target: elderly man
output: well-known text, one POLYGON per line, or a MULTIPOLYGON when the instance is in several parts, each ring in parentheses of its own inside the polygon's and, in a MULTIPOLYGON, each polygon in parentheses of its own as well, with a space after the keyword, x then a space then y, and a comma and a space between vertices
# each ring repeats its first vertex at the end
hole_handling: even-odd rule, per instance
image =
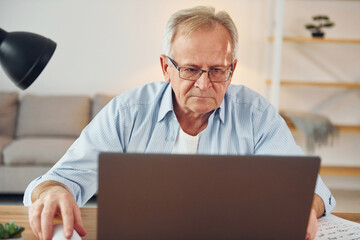
MULTIPOLYGON (((227 13, 223 12, 215 13, 215 9, 208 7, 196 7, 179 11, 172 15, 167 25, 163 42, 164 48, 160 60, 165 82, 152 83, 123 94, 113 99, 93 120, 84 130, 67 152, 49 172, 35 180, 28 186, 24 198, 25 205, 31 205, 29 212, 30 224, 35 234, 42 239, 50 239, 52 235, 52 219, 57 212, 63 217, 65 237, 70 237, 74 228, 82 236, 86 234, 83 227, 79 208, 97 191, 97 156, 99 152, 107 152, 182 153, 256 155, 303 155, 302 150, 298 147, 285 123, 273 107, 260 95, 243 86, 236 86, 229 84, 238 61, 235 56, 238 37, 236 27, 227 13)), ((331 212, 336 203, 330 192, 319 177, 317 183, 308 228, 307 239, 314 239, 317 228, 317 218, 331 212)))

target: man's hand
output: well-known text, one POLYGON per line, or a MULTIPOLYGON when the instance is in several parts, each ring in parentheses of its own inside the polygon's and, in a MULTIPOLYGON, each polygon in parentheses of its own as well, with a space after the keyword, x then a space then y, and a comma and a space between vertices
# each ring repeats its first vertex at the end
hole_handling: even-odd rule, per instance
POLYGON ((318 221, 316 215, 316 213, 314 209, 311 209, 308 225, 307 230, 306 236, 305 240, 311 240, 315 239, 318 228, 318 221))
POLYGON ((320 218, 324 213, 324 204, 321 198, 316 194, 314 194, 314 196, 308 224, 306 236, 305 240, 311 240, 315 239, 318 228, 318 222, 317 218, 320 218))
POLYGON ((35 235, 42 240, 51 240, 53 233, 53 220, 56 214, 59 214, 62 218, 64 229, 64 236, 67 238, 71 238, 74 228, 80 236, 85 236, 86 232, 83 226, 80 211, 72 194, 67 188, 59 183, 51 181, 47 181, 39 185, 34 191, 32 195, 32 200, 33 202, 29 209, 29 223, 35 235))

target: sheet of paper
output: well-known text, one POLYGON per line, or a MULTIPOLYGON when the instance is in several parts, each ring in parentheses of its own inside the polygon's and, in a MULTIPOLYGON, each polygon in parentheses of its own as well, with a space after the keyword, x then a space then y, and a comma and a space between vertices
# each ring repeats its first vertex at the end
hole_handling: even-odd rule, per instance
POLYGON ((346 220, 330 214, 330 215, 327 216, 319 219, 319 226, 316 239, 317 240, 360 240, 360 224, 346 220))

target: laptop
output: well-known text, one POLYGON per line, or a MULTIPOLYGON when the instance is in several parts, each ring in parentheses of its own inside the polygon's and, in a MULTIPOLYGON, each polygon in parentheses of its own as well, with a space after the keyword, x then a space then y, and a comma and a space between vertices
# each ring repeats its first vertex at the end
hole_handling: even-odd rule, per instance
POLYGON ((98 239, 235 239, 305 239, 306 230, 312 202, 320 161, 319 157, 291 156, 246 156, 200 155, 147 154, 102 153, 99 156, 98 223, 98 239))

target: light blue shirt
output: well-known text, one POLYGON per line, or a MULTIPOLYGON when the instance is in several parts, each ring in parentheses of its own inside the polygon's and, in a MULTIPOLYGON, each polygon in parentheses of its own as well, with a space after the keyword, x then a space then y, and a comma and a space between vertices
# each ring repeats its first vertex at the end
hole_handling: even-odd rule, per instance
MULTIPOLYGON (((98 152, 129 152, 152 153, 171 153, 180 127, 173 109, 172 98, 172 89, 170 84, 165 82, 155 82, 127 92, 116 97, 100 111, 98 115, 93 119, 66 153, 47 173, 31 182, 25 191, 24 202, 26 206, 31 205, 31 193, 38 184, 48 180, 58 181, 68 187, 72 192, 79 206, 83 206, 94 194, 97 190, 98 152)), ((218 109, 213 112, 209 118, 207 127, 199 135, 198 154, 251 155, 304 155, 302 151, 296 144, 288 127, 276 110, 265 98, 244 86, 229 85, 223 101, 218 109)), ((323 200, 326 213, 330 213, 336 203, 329 190, 319 176, 315 191, 323 200)))

